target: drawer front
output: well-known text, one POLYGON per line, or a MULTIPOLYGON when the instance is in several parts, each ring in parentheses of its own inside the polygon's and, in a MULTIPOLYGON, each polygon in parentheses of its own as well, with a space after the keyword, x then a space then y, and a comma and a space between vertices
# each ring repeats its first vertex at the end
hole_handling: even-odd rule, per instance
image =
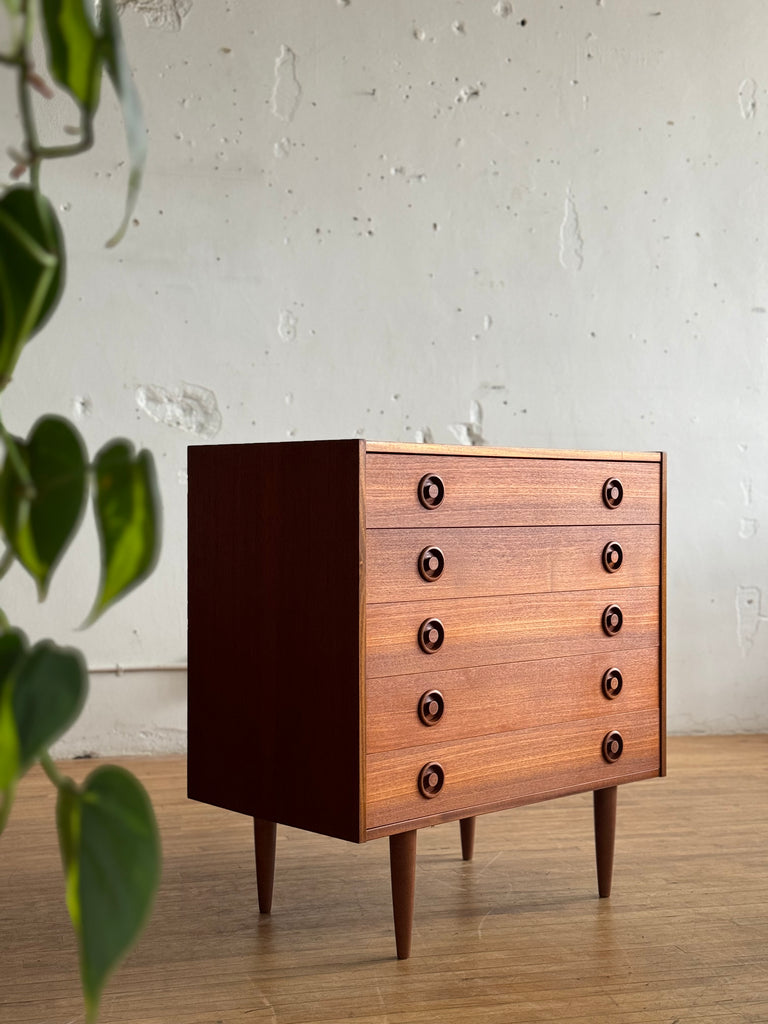
MULTIPOLYGON (((569 789, 613 785, 636 776, 658 773, 660 762, 659 712, 654 711, 609 715, 599 720, 544 727, 484 738, 432 744, 407 750, 367 755, 366 827, 370 829, 461 809, 481 813, 483 806, 552 796, 569 789), (425 766, 437 764, 442 772, 442 787, 432 797, 423 796, 418 783, 425 766), (624 748, 617 761, 607 761, 602 751, 607 735, 619 731, 624 748)), ((430 779, 439 773, 427 773, 423 784, 429 792, 430 779)))
POLYGON ((369 680, 366 697, 366 750, 369 754, 475 737, 488 736, 580 720, 659 709, 659 649, 648 649, 616 652, 615 656, 597 655, 452 670, 430 674, 385 677, 369 680))
POLYGON ((493 528, 470 528, 456 529, 424 526, 412 529, 368 530, 366 538, 367 576, 367 601, 371 603, 437 599, 483 595, 525 594, 592 589, 657 586, 659 582, 660 527, 644 526, 493 528))
POLYGON ((660 524, 660 463, 607 462, 586 460, 529 459, 383 454, 366 455, 365 502, 367 528, 462 526, 526 526, 628 524, 660 524), (603 495, 607 481, 620 481, 621 503, 610 506, 617 498, 603 495), (420 481, 425 481, 426 493, 420 492, 420 481))
POLYGON ((622 650, 656 646, 659 641, 659 590, 655 587, 620 590, 586 591, 499 597, 425 601, 397 604, 368 605, 366 616, 366 678, 415 673, 438 673, 451 669, 598 653, 610 656, 622 650), (602 624, 605 610, 619 606, 623 622, 616 635, 607 635, 602 624), (439 622, 433 633, 442 641, 439 648, 428 654, 419 643, 429 631, 425 624, 439 622))

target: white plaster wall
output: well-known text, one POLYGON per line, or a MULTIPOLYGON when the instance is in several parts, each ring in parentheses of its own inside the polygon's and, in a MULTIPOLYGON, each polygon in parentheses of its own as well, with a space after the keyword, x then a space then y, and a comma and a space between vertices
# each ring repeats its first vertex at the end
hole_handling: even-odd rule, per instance
MULTIPOLYGON (((185 714, 185 460, 187 443, 345 437, 528 446, 669 451, 669 722, 676 732, 768 729, 768 56, 768 10, 762 0, 409 0, 261 0, 128 0, 123 22, 150 128, 150 161, 134 229, 115 252, 100 247, 119 219, 125 173, 120 126, 106 97, 96 152, 46 172, 46 183, 61 208, 70 250, 69 288, 58 316, 27 352, 4 404, 6 421, 23 432, 44 408, 74 415, 93 450, 114 434, 126 434, 156 452, 165 502, 165 553, 154 577, 87 633, 76 633, 96 586, 93 530, 77 541, 41 609, 18 569, 1 582, 0 602, 31 630, 85 646, 92 667, 136 670, 95 675, 90 709, 59 751, 66 753, 183 749, 185 714)), ((7 81, 0 108, 2 138, 16 137, 7 81)), ((53 128, 65 116, 56 108, 45 117, 53 128)))

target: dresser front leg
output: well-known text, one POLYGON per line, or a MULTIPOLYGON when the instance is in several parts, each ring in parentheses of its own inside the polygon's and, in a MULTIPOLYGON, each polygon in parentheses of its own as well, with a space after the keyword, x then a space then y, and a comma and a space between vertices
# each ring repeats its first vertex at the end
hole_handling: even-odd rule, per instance
POLYGON ((397 955, 398 959, 406 959, 410 956, 414 905, 417 830, 389 836, 392 897, 397 955))
POLYGON ((469 817, 460 820, 460 829, 461 839, 462 857, 464 861, 471 861, 473 856, 475 833, 476 817, 469 817))
POLYGON ((596 857, 599 896, 604 898, 610 896, 612 883, 617 799, 617 787, 614 786, 594 791, 594 822, 596 857))
POLYGON ((276 838, 276 823, 254 817, 254 829, 255 851, 257 882, 259 909, 262 914, 269 914, 271 910, 274 878, 276 838))

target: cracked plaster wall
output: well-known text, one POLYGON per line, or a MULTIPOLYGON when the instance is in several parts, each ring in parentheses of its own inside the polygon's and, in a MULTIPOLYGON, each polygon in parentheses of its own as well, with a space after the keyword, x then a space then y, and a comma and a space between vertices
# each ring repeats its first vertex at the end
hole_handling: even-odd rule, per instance
MULTIPOLYGON (((768 72, 764 52, 768 15, 762 0, 656 0, 652 3, 461 0, 266 0, 257 6, 222 0, 125 0, 122 20, 149 123, 150 160, 133 230, 118 250, 101 248, 119 218, 125 174, 120 126, 105 95, 98 146, 87 158, 46 170, 45 182, 61 211, 70 253, 69 289, 58 316, 28 350, 3 408, 7 423, 24 432, 42 408, 73 415, 93 450, 114 434, 130 435, 157 455, 165 503, 165 552, 155 576, 86 634, 76 634, 96 584, 93 530, 82 535, 57 574, 47 606, 36 607, 31 587, 16 569, 0 585, 0 605, 13 608, 32 631, 83 645, 94 669, 121 666, 122 676, 97 671, 89 713, 61 748, 63 752, 180 749, 184 742, 186 445, 200 443, 357 436, 456 443, 669 451, 669 722, 677 732, 768 729, 768 224, 768 72)), ((42 111, 49 133, 72 117, 64 107, 42 111)), ((12 109, 0 107, 2 138, 16 138, 12 109)))

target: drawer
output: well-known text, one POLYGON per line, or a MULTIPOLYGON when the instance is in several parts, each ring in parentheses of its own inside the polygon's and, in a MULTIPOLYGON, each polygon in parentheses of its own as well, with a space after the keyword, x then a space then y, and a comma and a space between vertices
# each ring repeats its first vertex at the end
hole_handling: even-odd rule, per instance
POLYGON ((593 589, 658 586, 660 573, 660 528, 656 526, 610 526, 591 527, 467 528, 460 529, 424 526, 411 529, 376 529, 366 532, 367 602, 371 603, 464 597, 481 594, 485 596, 593 589))
POLYGON ((654 587, 619 590, 586 591, 485 598, 471 598, 368 605, 366 615, 366 678, 414 673, 439 673, 451 669, 598 653, 611 656, 620 650, 656 646, 659 641, 659 589, 654 587), (418 643, 426 623, 437 620, 440 624, 435 633, 444 635, 440 648, 427 654, 418 643), (608 636, 601 625, 605 610, 616 605, 621 609, 623 624, 617 634, 608 636))
POLYGON ((461 811, 480 813, 486 807, 555 796, 561 792, 612 785, 637 777, 658 774, 660 766, 659 710, 626 714, 607 714, 603 719, 533 729, 484 738, 431 744, 402 751, 369 754, 366 759, 366 827, 370 829, 431 816, 461 811), (439 763, 444 779, 441 790, 429 799, 421 794, 418 779, 424 766, 439 763), (623 741, 623 752, 616 762, 608 762, 601 753, 605 736, 618 729, 623 741))
POLYGON ((365 522, 367 528, 434 526, 524 526, 634 524, 660 524, 660 463, 557 459, 528 459, 421 455, 367 454, 365 461, 365 522), (622 500, 614 507, 609 507, 603 494, 606 481, 620 480, 622 500), (420 481, 437 476, 433 496, 425 495, 426 502, 440 503, 428 508, 420 500, 420 481))
POLYGON ((659 648, 617 652, 615 656, 595 655, 451 670, 425 675, 388 676, 369 680, 366 689, 366 753, 373 753, 509 732, 612 715, 621 716, 638 711, 650 711, 659 708, 659 648), (613 669, 620 671, 620 682, 613 673, 603 685, 604 676, 613 669))

